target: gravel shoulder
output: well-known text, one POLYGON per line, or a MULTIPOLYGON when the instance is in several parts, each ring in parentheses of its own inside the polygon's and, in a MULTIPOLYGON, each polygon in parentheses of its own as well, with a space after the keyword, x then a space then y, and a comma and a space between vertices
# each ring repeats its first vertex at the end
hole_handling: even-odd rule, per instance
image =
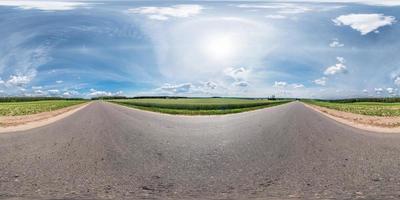
POLYGON ((340 111, 319 106, 307 104, 304 105, 337 121, 344 124, 357 128, 364 130, 375 132, 392 133, 400 133, 400 117, 390 117, 370 116, 357 114, 346 112, 340 111))
POLYGON ((26 130, 46 125, 54 122, 64 118, 72 114, 85 107, 91 103, 84 103, 82 104, 76 105, 48 112, 44 112, 36 114, 19 116, 0 116, 0 133, 5 132, 10 132, 26 130))

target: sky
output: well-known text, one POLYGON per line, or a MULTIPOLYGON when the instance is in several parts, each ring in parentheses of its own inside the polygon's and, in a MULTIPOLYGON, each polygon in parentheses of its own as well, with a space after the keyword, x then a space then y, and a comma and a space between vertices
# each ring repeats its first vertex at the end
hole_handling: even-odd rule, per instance
POLYGON ((275 1, 83 1, 30 1, 0 0, 0 96, 52 96, 89 98, 99 96, 123 95, 128 96, 161 95, 188 96, 266 97, 327 98, 376 97, 398 96, 400 92, 400 0, 333 0, 275 1))

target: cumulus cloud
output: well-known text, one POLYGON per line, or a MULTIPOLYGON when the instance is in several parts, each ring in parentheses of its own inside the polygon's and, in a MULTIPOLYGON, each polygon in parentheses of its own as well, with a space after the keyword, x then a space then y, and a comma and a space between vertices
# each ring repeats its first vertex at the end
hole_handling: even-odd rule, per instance
POLYGON ((384 26, 391 25, 396 22, 396 21, 395 17, 391 16, 386 16, 382 14, 351 14, 347 15, 342 15, 333 20, 334 24, 338 26, 349 26, 355 30, 360 31, 361 35, 365 35, 369 33, 374 31, 377 32, 379 28, 384 26))
POLYGON ((318 85, 325 86, 327 81, 327 78, 326 77, 322 77, 320 78, 313 81, 313 82, 318 85))
POLYGON ((366 94, 369 92, 367 91, 369 90, 365 89, 361 91, 366 94))
POLYGON ((56 83, 59 84, 63 83, 63 81, 61 80, 57 80, 56 83))
POLYGON ((174 84, 165 83, 167 84, 165 84, 159 88, 158 89, 158 90, 170 93, 176 93, 174 94, 181 93, 186 93, 190 91, 193 86, 191 83, 187 83, 172 85, 174 84))
POLYGON ((190 17, 199 14, 204 8, 203 6, 195 4, 184 4, 180 5, 176 5, 167 7, 141 7, 129 9, 128 8, 128 13, 141 14, 148 16, 148 18, 156 20, 167 20, 171 17, 181 18, 190 17))
POLYGON ((287 82, 281 81, 275 81, 273 86, 276 87, 286 87, 287 86, 287 82))
POLYGON ((342 43, 340 43, 339 39, 335 38, 334 38, 330 44, 328 45, 333 48, 343 47, 345 45, 342 43))
POLYGON ((56 96, 60 94, 60 91, 57 89, 49 89, 51 90, 47 90, 47 93, 52 96, 56 96))
POLYGON ((217 86, 217 84, 211 81, 208 81, 204 83, 204 87, 209 88, 207 89, 212 89, 212 90, 216 88, 217 86))
POLYGON ((394 79, 394 83, 396 86, 400 86, 400 76, 396 76, 394 79))
POLYGON ((250 84, 246 81, 237 81, 239 82, 235 82, 234 85, 240 87, 246 87, 250 84))
POLYGON ((381 94, 383 91, 383 89, 381 88, 374 88, 375 93, 377 94, 381 94))
POLYGON ((391 95, 396 95, 394 94, 398 91, 396 90, 398 89, 394 88, 388 87, 390 88, 386 88, 387 93, 391 95))
POLYGON ((15 0, 3 0, 1 1, 0 2, 0 6, 11 6, 26 10, 31 9, 36 9, 46 11, 54 11, 71 10, 75 9, 79 7, 86 6, 88 5, 88 3, 78 2, 57 1, 42 1, 22 0, 23 1, 15 0))
POLYGON ((69 90, 64 92, 63 92, 62 96, 66 97, 70 97, 79 96, 80 93, 77 91, 73 90, 69 90))
POLYGON ((32 79, 36 76, 36 72, 34 71, 32 71, 32 72, 25 75, 11 75, 9 79, 9 80, 6 81, 5 84, 10 87, 15 86, 21 87, 26 85, 30 83, 32 79))
POLYGON ((4 86, 8 87, 7 93, 16 95, 20 95, 14 87, 24 87, 28 85, 35 78, 37 74, 37 68, 41 65, 46 63, 51 59, 49 56, 49 47, 45 45, 32 48, 23 48, 16 42, 10 39, 5 39, 4 41, 6 45, 2 46, 7 48, 0 49, 0 71, 3 75, 8 77, 4 79, 4 86))
POLYGON ((224 70, 225 75, 229 77, 229 78, 233 80, 233 83, 231 83, 235 86, 241 87, 245 87, 249 86, 249 84, 248 79, 251 71, 243 67, 240 67, 236 68, 232 67, 224 70))
POLYGON ((11 75, 9 80, 6 83, 10 85, 18 86, 22 86, 27 84, 31 81, 30 77, 26 76, 11 75))
POLYGON ((36 96, 46 96, 47 94, 48 93, 42 90, 38 89, 33 91, 35 97, 36 96))
POLYGON ((347 68, 345 64, 344 65, 345 61, 343 57, 337 57, 337 59, 338 63, 334 65, 327 68, 324 72, 325 75, 331 75, 347 73, 347 68))
POLYGON ((249 69, 248 71, 247 69, 242 67, 236 68, 231 67, 224 70, 225 74, 230 77, 237 81, 246 80, 249 73, 249 69))
POLYGON ((95 89, 94 90, 93 88, 89 90, 89 92, 88 96, 92 97, 107 96, 116 96, 121 95, 124 93, 121 91, 115 92, 115 93, 107 91, 99 91, 95 89))
POLYGON ((304 85, 302 84, 297 84, 295 83, 290 85, 295 89, 300 88, 304 88, 304 85))

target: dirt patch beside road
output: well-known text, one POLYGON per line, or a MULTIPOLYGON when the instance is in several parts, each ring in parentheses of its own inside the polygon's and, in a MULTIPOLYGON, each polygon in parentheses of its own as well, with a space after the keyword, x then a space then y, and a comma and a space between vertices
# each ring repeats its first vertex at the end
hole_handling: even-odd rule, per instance
POLYGON ((393 132, 400 133, 400 117, 392 117, 370 116, 357 114, 346 112, 340 111, 319 106, 307 104, 304 104, 308 107, 329 117, 335 120, 340 122, 360 129, 378 132, 393 132))
POLYGON ((90 103, 85 103, 76 105, 52 111, 29 115, 17 116, 0 116, 0 133, 3 132, 17 131, 26 130, 48 124, 63 118, 70 115, 75 112, 87 106, 90 103))

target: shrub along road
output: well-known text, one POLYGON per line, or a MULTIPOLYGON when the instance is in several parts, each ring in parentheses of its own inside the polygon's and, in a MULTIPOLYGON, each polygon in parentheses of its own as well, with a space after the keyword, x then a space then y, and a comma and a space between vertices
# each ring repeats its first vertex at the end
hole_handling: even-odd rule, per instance
POLYGON ((375 199, 400 199, 400 135, 372 133, 352 128, 341 124, 296 102, 255 111, 223 116, 175 116, 136 110, 109 103, 95 102, 68 117, 46 126, 22 132, 0 134, 0 199, 56 199, 60 198, 79 199, 136 199, 140 198, 181 199, 229 198, 238 199, 259 198, 274 199, 298 198, 305 199, 322 198, 353 199, 359 197, 375 199))

